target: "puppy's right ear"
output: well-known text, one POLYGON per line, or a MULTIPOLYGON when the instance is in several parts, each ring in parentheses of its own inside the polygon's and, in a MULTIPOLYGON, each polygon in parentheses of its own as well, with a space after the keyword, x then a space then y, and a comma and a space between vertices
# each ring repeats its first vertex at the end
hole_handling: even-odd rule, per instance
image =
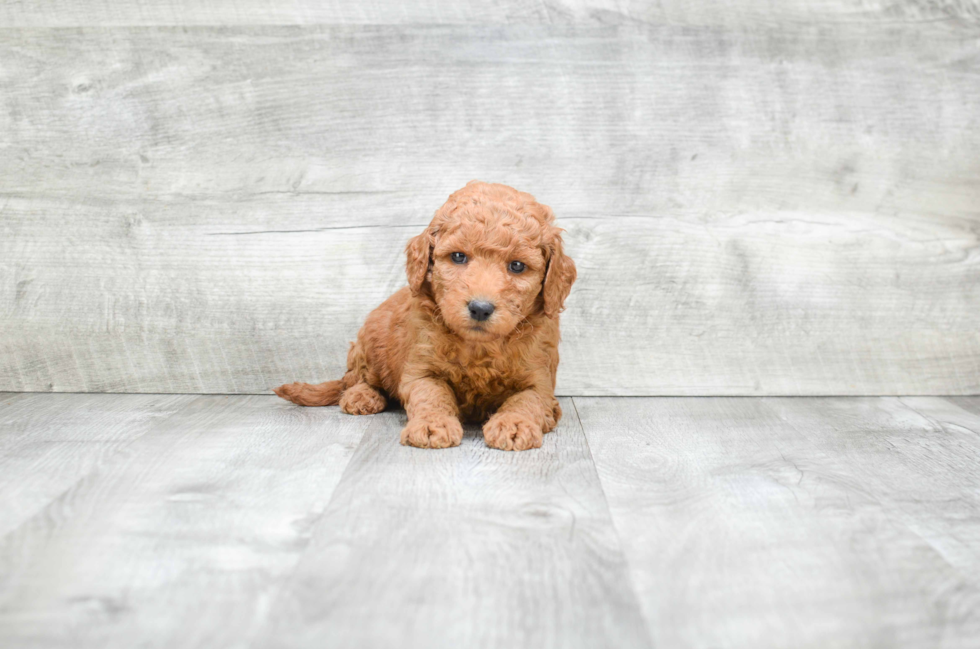
POLYGON ((406 247, 407 260, 406 265, 406 272, 409 286, 414 296, 418 296, 422 294, 432 262, 431 254, 432 246, 432 238, 429 229, 411 239, 406 247))

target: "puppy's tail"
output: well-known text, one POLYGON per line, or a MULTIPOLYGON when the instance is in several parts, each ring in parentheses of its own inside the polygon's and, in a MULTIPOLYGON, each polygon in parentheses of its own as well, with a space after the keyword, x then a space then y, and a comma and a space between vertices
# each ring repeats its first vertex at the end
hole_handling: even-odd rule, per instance
POLYGON ((315 385, 306 383, 297 382, 282 385, 273 391, 282 398, 302 406, 328 406, 338 404, 345 387, 342 380, 334 380, 315 385))

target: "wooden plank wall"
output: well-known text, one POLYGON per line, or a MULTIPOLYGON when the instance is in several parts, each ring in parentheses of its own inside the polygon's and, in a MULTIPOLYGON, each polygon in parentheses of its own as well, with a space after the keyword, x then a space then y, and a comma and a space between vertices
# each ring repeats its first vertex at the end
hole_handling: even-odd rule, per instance
POLYGON ((0 391, 262 392, 286 380, 334 378, 342 371, 346 348, 367 312, 404 282, 401 249, 451 191, 473 178, 504 182, 531 192, 555 209, 581 273, 565 314, 559 393, 569 395, 973 394, 980 388, 980 1, 859 0, 631 3, 622 1, 357 3, 253 0, 211 2, 0 1, 0 391))

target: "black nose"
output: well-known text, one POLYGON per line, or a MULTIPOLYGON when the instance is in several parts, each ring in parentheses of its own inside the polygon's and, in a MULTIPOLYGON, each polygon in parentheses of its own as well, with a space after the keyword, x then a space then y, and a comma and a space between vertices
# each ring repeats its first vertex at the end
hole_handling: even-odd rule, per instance
POLYGON ((473 300, 468 303, 468 308, 471 318, 478 321, 485 321, 491 316, 495 308, 493 304, 485 301, 473 300))

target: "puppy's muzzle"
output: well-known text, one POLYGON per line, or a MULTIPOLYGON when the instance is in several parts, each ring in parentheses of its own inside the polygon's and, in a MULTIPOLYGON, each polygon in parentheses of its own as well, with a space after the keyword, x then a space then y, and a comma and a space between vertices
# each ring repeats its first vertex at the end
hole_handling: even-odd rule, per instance
POLYGON ((486 321, 493 313, 495 308, 493 304, 489 302, 477 300, 473 300, 468 303, 468 308, 471 319, 481 322, 486 321))

